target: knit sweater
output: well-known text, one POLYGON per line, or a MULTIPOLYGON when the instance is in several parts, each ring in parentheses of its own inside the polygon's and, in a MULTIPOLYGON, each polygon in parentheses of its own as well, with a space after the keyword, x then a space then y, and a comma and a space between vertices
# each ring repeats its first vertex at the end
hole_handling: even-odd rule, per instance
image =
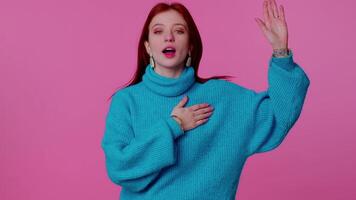
POLYGON ((154 71, 151 66, 147 65, 141 82, 117 91, 112 98, 106 118, 106 125, 101 145, 105 153, 106 167, 109 178, 114 183, 121 186, 120 200, 234 200, 236 194, 241 172, 248 157, 254 154, 270 151, 279 146, 300 115, 310 81, 303 69, 293 61, 293 52, 289 56, 279 58, 271 56, 268 71, 268 90, 257 92, 226 80, 220 79, 211 79, 204 83, 195 82, 194 67, 186 67, 178 77, 174 78, 162 76, 154 71), (213 106, 214 110, 208 121, 190 130, 183 131, 177 122, 170 115, 173 109, 186 94, 189 98, 184 107, 202 103, 208 103, 213 106))

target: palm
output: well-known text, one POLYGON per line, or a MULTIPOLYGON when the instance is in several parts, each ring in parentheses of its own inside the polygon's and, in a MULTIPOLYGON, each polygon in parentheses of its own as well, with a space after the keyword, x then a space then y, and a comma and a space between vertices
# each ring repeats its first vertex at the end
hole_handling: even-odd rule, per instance
POLYGON ((263 13, 264 21, 256 17, 256 21, 261 29, 261 30, 271 45, 272 45, 273 49, 283 48, 287 48, 288 46, 288 33, 284 10, 283 6, 281 6, 278 10, 275 0, 265 0, 263 4, 263 13))

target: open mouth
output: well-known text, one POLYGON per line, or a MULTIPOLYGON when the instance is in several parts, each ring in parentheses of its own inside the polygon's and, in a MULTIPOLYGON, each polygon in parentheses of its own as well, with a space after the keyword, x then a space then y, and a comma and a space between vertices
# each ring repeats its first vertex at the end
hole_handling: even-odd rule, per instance
POLYGON ((165 48, 162 52, 165 56, 169 58, 174 57, 176 51, 175 48, 169 47, 167 48, 165 48))

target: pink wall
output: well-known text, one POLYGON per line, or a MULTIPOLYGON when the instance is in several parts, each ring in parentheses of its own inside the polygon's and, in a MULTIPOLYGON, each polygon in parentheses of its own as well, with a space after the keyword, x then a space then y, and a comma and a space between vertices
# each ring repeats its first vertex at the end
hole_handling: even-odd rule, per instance
MULTIPOLYGON (((84 199, 88 200, 107 199, 118 199, 119 187, 110 182, 106 174, 100 142, 103 134, 105 116, 109 104, 106 100, 116 88, 130 79, 136 64, 136 48, 139 35, 148 11, 158 1, 149 1, 39 0, 0 0, 0 199, 5 200, 25 199, 29 200, 84 199)), ((280 0, 276 3, 284 5, 289 31, 289 46, 294 52, 295 61, 303 67, 311 79, 311 84, 302 114, 283 144, 276 150, 249 158, 242 175, 237 198, 243 200, 271 199, 278 200, 322 199, 327 200, 355 198, 356 194, 354 187, 356 179, 355 165, 356 161, 355 151, 356 129, 355 125, 356 97, 355 13, 356 1, 348 0, 335 1, 309 0, 294 1, 280 0)), ((182 1, 188 8, 196 21, 203 40, 204 50, 201 66, 201 76, 232 75, 237 77, 234 82, 259 91, 266 89, 268 61, 271 55, 271 47, 254 21, 254 17, 262 17, 262 0, 248 1, 182 1)))

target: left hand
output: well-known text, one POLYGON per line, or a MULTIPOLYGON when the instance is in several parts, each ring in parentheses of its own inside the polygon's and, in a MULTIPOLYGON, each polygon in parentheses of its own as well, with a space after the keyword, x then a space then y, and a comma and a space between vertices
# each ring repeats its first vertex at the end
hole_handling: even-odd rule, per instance
POLYGON ((255 18, 256 21, 266 38, 267 38, 273 49, 277 49, 288 48, 288 33, 287 26, 285 18, 284 8, 281 4, 278 10, 277 5, 275 1, 276 0, 264 0, 263 3, 263 11, 264 21, 258 18, 255 18))

